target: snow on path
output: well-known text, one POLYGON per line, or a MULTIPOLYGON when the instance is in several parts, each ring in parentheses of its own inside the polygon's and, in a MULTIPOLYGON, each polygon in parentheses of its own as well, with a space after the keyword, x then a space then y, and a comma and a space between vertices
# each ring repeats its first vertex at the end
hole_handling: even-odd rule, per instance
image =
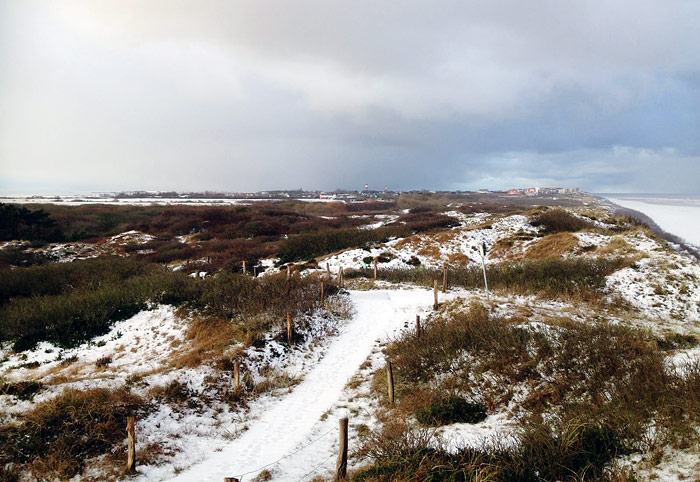
POLYGON ((225 477, 239 476, 246 474, 242 480, 251 480, 260 469, 284 457, 289 456, 268 468, 276 480, 307 480, 334 467, 337 442, 338 416, 323 417, 341 398, 347 383, 371 353, 378 340, 386 338, 431 306, 432 292, 420 289, 400 290, 351 291, 351 295, 357 310, 356 316, 332 342, 322 360, 306 374, 302 382, 287 395, 272 403, 259 419, 251 422, 249 430, 218 452, 180 474, 172 480, 185 481, 221 480, 225 477), (319 470, 311 473, 317 466, 319 470))

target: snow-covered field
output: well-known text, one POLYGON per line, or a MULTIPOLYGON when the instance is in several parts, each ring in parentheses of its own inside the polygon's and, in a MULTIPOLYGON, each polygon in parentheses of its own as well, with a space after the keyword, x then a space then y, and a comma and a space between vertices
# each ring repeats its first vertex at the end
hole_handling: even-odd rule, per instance
MULTIPOLYGON (((415 287, 377 282, 370 291, 349 291, 356 311, 351 320, 330 322, 323 335, 308 337, 315 344, 290 350, 269 336, 264 350, 247 347, 247 358, 261 366, 273 362, 275 369, 298 381, 296 385, 254 398, 246 408, 232 408, 218 401, 198 411, 161 406, 136 424, 140 444, 162 444, 166 456, 154 463, 139 465, 138 481, 185 480, 212 480, 233 477, 248 481, 265 469, 274 480, 311 480, 316 476, 332 476, 337 453, 338 419, 350 415, 350 447, 357 448, 359 427, 376 429, 376 399, 368 393, 372 372, 385 366, 381 347, 399 331, 412 326, 416 313, 425 316, 432 306, 432 292, 415 287)), ((143 392, 178 380, 198 394, 214 394, 220 386, 214 387, 209 380, 221 376, 210 366, 173 370, 168 360, 186 347, 187 320, 179 318, 171 307, 159 306, 116 324, 109 333, 68 351, 43 342, 32 351, 14 355, 7 346, 1 354, 0 375, 7 380, 43 379, 47 386, 31 401, 0 395, 0 409, 12 418, 68 388, 117 387, 137 374, 141 381, 132 388, 143 392), (95 371, 96 361, 107 356, 110 362, 95 371)), ((617 296, 634 308, 622 321, 657 331, 696 333, 700 315, 700 264, 686 253, 677 252, 642 229, 609 233, 596 224, 596 228, 573 234, 575 246, 561 256, 631 255, 637 262, 607 277, 606 293, 613 301, 617 296)), ((487 262, 520 259, 543 238, 525 215, 464 214, 450 211, 463 225, 437 233, 423 233, 365 249, 352 249, 325 257, 316 271, 362 266, 364 258, 379 256, 390 258, 380 267, 408 267, 413 257, 424 267, 480 263, 477 247, 483 243, 494 248, 487 262)), ((527 320, 523 327, 549 329, 546 320, 563 316, 582 321, 599 314, 569 302, 496 292, 489 303, 495 316, 520 316, 527 320)), ((497 412, 478 424, 454 424, 440 429, 448 447, 478 446, 494 435, 508 435, 514 423, 507 412, 497 412)), ((55 247, 57 259, 66 260, 119 252, 124 242, 143 243, 151 239, 147 233, 132 231, 105 240, 90 251, 81 246, 55 247)), ((462 298, 455 308, 474 299, 486 302, 480 290, 451 289, 440 301, 462 298)), ((698 360, 700 350, 696 348, 668 356, 668 367, 681 368, 698 360)), ((104 479, 98 464, 88 468, 83 480, 104 479)), ((651 216, 663 229, 681 235, 648 212, 628 205, 651 216)), ((366 227, 377 227, 395 218, 388 217, 366 227)), ((700 207, 686 207, 700 214, 700 207)), ((256 384, 260 374, 251 372, 256 384)), ((623 206, 626 200, 612 200, 623 206)))
POLYGON ((610 201, 620 206, 638 211, 645 214, 655 221, 662 229, 684 239, 689 243, 700 247, 700 199, 696 198, 681 199, 667 198, 654 198, 648 197, 632 198, 610 197, 610 201))

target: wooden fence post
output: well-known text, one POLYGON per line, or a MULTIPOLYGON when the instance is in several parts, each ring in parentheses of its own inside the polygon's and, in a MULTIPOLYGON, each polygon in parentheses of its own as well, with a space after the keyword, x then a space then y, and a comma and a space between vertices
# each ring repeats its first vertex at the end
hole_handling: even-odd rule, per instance
POLYGON ((237 396, 241 395, 240 394, 240 368, 241 362, 237 360, 237 361, 234 362, 234 394, 237 396))
POLYGON ((445 265, 443 268, 443 284, 442 289, 443 293, 446 293, 447 287, 447 268, 445 265))
POLYGON ((321 303, 323 303, 325 299, 325 283, 322 279, 320 287, 320 295, 321 303))
POLYGON ((131 416, 127 418, 127 434, 128 438, 127 457, 126 472, 131 473, 135 472, 136 463, 135 446, 136 441, 135 434, 135 417, 131 416))
POLYGON ((341 265, 341 267, 339 267, 338 275, 339 279, 339 285, 342 289, 344 281, 344 269, 341 265))
POLYGON ((420 336, 421 332, 420 317, 420 315, 416 315, 416 332, 417 336, 420 336))
POLYGON ((257 277, 257 266, 254 266, 253 269, 253 273, 254 277, 257 277))
POLYGON ((329 263, 326 263, 327 273, 329 282, 331 279, 331 272, 330 268, 329 263))
POLYGON ((377 257, 375 257, 373 261, 374 269, 373 275, 373 279, 376 280, 377 278, 377 257))
POLYGON ((246 263, 246 261, 244 260, 242 260, 242 271, 244 275, 247 274, 246 263))
POLYGON ((287 279, 290 279, 291 277, 291 268, 288 264, 287 266, 287 279))
POLYGON ((346 480, 347 474, 347 465, 348 443, 348 418, 346 417, 339 420, 339 449, 336 467, 336 480, 341 481, 346 480))
POLYGON ((389 400, 390 404, 394 404, 395 397, 394 396, 394 388, 393 369, 391 361, 387 361, 387 384, 389 400))
POLYGON ((434 281, 434 310, 437 310, 439 305, 438 304, 438 281, 436 278, 434 281))
POLYGON ((290 312, 287 312, 287 334, 288 344, 291 348, 292 345, 293 339, 293 333, 292 316, 290 312))

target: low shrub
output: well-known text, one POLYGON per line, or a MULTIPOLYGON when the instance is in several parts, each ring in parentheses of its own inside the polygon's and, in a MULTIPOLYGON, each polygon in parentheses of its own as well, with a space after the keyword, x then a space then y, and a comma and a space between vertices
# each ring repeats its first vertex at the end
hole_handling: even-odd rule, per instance
POLYGON ((370 230, 348 228, 320 231, 316 233, 306 233, 290 237, 281 243, 279 251, 279 260, 281 264, 309 259, 336 251, 352 247, 360 247, 375 243, 387 242, 391 237, 403 237, 411 234, 411 229, 404 225, 391 225, 370 230))
POLYGON ((77 262, 67 270, 61 265, 50 265, 23 270, 29 272, 9 277, 20 281, 17 286, 11 287, 3 283, 6 300, 8 292, 14 292, 15 296, 0 307, 0 340, 12 340, 16 351, 27 349, 44 339, 65 347, 73 346, 90 338, 106 333, 113 322, 129 318, 149 306, 149 302, 178 304, 199 298, 199 284, 182 273, 174 273, 161 266, 129 260, 114 259, 77 262), (61 275, 67 275, 68 279, 61 280, 61 275), (36 280, 37 286, 29 285, 36 280))
POLYGON ((0 394, 14 396, 22 400, 30 400, 37 392, 43 388, 43 384, 38 381, 21 381, 19 382, 4 382, 0 383, 0 394))
POLYGON ((592 223, 584 219, 578 217, 562 209, 551 209, 541 213, 533 218, 531 222, 532 225, 542 227, 545 234, 549 234, 561 232, 573 232, 594 227, 592 223))
MULTIPOLYGON (((213 316, 238 320, 264 313, 268 314, 271 318, 282 319, 289 311, 294 315, 313 312, 319 306, 320 286, 320 281, 314 277, 294 278, 288 279, 284 277, 262 277, 258 278, 228 273, 220 273, 218 276, 206 279, 201 284, 201 296, 197 302, 200 308, 206 313, 213 316)), ((333 286, 327 286, 327 295, 333 294, 333 286)))
POLYGON ((12 463, 32 466, 35 476, 43 479, 45 474, 51 478, 68 479, 82 472, 85 459, 109 452, 115 444, 122 442, 125 438, 126 417, 132 415, 143 415, 148 408, 143 399, 125 391, 111 391, 104 389, 95 389, 83 391, 70 389, 53 399, 39 404, 31 411, 22 417, 19 425, 7 425, 0 427, 0 467, 12 463))
POLYGON ((428 426, 440 426, 455 423, 477 423, 483 421, 486 417, 486 412, 485 408, 482 404, 470 402, 462 397, 456 396, 449 396, 445 398, 439 398, 431 403, 429 406, 418 410, 416 416, 419 423, 428 426))
POLYGON ((25 246, 9 246, 4 248, 0 249, 0 273, 8 273, 11 271, 10 267, 27 267, 49 263, 51 259, 46 254, 27 250, 25 246))
POLYGON ((353 475, 352 480, 369 481, 425 480, 430 481, 477 481, 488 480, 520 482, 601 480, 605 476, 608 463, 621 453, 619 442, 609 430, 598 425, 576 424, 553 428, 541 423, 527 428, 520 435, 517 445, 476 448, 465 447, 457 451, 450 451, 423 429, 417 429, 403 423, 388 423, 379 433, 373 433, 366 437, 357 455, 372 461, 372 465, 363 468, 353 475))
POLYGON ((95 365, 98 369, 102 369, 107 367, 111 362, 112 364, 112 360, 111 356, 104 356, 95 361, 95 365))
POLYGON ((64 235, 54 218, 42 208, 32 210, 22 206, 18 206, 11 204, 0 203, 0 241, 19 240, 17 239, 32 241, 61 241, 64 237, 64 235))
POLYGON ((186 384, 178 381, 179 380, 173 380, 167 385, 161 387, 157 387, 152 390, 151 393, 157 400, 162 400, 170 404, 181 404, 188 401, 196 393, 190 389, 186 384))
POLYGON ((81 288, 94 289, 109 283, 116 282, 136 276, 162 271, 161 267, 131 258, 109 257, 81 260, 68 263, 52 263, 21 269, 15 269, 4 271, 0 277, 0 305, 7 303, 10 299, 24 297, 34 297, 48 295, 56 295, 81 288))
POLYGON ((688 349, 697 346, 700 342, 696 336, 691 334, 672 333, 656 339, 659 348, 666 351, 678 349, 688 349))
POLYGON ((397 221, 399 223, 403 223, 414 233, 424 232, 440 228, 452 228, 460 225, 460 222, 456 219, 446 215, 433 212, 428 210, 424 211, 419 211, 411 210, 411 212, 400 217, 397 221))
POLYGON ((421 260, 414 255, 407 261, 407 265, 408 264, 411 266, 417 267, 421 265, 421 260))

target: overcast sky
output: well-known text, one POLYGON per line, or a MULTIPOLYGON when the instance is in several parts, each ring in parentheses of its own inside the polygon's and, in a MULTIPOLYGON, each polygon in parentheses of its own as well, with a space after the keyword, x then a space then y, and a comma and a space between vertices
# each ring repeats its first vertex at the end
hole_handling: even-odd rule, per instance
POLYGON ((696 0, 507 1, 317 0, 274 1, 258 0, 186 1, 0 0, 0 193, 36 193, 126 189, 251 191, 288 188, 323 189, 371 187, 397 189, 469 189, 564 185, 597 192, 657 192, 700 193, 700 2, 696 0))

